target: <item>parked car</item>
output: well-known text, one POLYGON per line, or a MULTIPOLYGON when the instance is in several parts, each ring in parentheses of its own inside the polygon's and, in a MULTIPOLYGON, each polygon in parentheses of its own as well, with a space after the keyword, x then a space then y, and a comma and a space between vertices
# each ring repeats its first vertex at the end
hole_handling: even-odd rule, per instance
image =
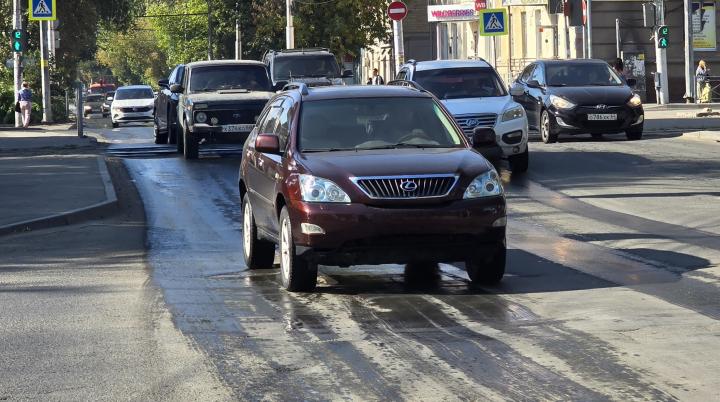
POLYGON ((104 96, 104 100, 101 106, 101 109, 103 117, 109 117, 110 115, 110 111, 112 102, 114 98, 115 91, 109 91, 111 92, 107 92, 104 96))
POLYGON ((263 61, 268 67, 272 84, 274 90, 281 90, 288 82, 302 82, 312 86, 343 85, 343 78, 350 78, 354 76, 351 70, 341 71, 334 54, 324 48, 310 48, 308 49, 288 49, 279 51, 271 50, 264 55, 263 61))
POLYGON ((102 104, 105 98, 102 94, 86 94, 83 103, 83 112, 84 118, 92 114, 98 113, 102 113, 102 104))
POLYGON ((153 121, 154 98, 152 88, 147 85, 133 85, 120 87, 115 91, 115 95, 111 105, 111 115, 112 127, 117 128, 121 123, 138 122, 148 122, 153 121))
POLYGON ((181 134, 178 138, 178 150, 184 153, 186 159, 198 159, 200 142, 234 142, 243 143, 253 128, 257 118, 272 95, 268 74, 264 64, 258 61, 240 60, 217 60, 190 63, 185 65, 182 83, 177 83, 170 86, 170 91, 179 94, 177 112, 180 125, 181 134))
POLYGON ((541 60, 528 65, 516 80, 511 89, 512 97, 524 107, 528 116, 529 124, 540 131, 542 141, 546 143, 556 142, 560 134, 574 134, 589 133, 596 137, 605 134, 625 132, 628 140, 637 140, 642 138, 644 119, 644 113, 640 97, 631 91, 636 82, 632 77, 624 81, 604 60, 580 59, 577 60, 541 60))
POLYGON ((411 81, 434 94, 452 114, 466 136, 470 137, 476 127, 489 127, 495 131, 496 143, 502 150, 502 157, 508 160, 511 170, 520 173, 527 171, 529 162, 528 135, 528 122, 522 106, 514 101, 508 93, 505 85, 493 67, 483 60, 465 60, 417 61, 411 60, 406 64, 402 65, 395 79, 411 81))
POLYGON ((244 147, 239 176, 239 191, 242 201, 244 258, 249 269, 271 268, 275 253, 275 245, 279 243, 282 286, 291 291, 307 291, 315 288, 318 264, 345 266, 358 264, 464 262, 472 282, 495 283, 504 276, 506 252, 505 234, 506 208, 502 184, 495 169, 470 143, 445 107, 427 92, 399 86, 339 86, 310 88, 301 83, 291 90, 281 92, 270 100, 244 147))
POLYGON ((182 83, 185 69, 184 65, 180 64, 173 69, 168 78, 158 81, 159 90, 154 103, 155 114, 154 119, 154 127, 155 143, 160 144, 167 143, 176 145, 179 131, 179 125, 177 117, 178 103, 179 94, 173 92, 169 89, 171 85, 182 83))

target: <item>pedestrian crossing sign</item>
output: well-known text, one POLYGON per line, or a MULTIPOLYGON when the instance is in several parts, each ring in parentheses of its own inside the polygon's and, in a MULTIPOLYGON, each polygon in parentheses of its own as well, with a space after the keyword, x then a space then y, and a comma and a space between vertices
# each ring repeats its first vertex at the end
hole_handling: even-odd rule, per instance
POLYGON ((503 8, 504 9, 488 9, 480 11, 480 36, 492 36, 505 35, 508 33, 507 24, 507 10, 503 8))
POLYGON ((29 0, 29 20, 56 20, 56 0, 29 0))

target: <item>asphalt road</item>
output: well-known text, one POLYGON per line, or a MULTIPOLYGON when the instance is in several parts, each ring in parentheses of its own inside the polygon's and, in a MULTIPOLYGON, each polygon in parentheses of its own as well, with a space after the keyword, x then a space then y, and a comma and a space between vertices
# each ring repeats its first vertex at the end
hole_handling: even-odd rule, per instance
POLYGON ((152 146, 152 128, 135 126, 98 130, 112 145, 108 152, 126 157, 126 164, 143 200, 147 221, 147 257, 153 284, 161 289, 176 328, 203 352, 214 373, 238 399, 249 400, 687 400, 720 401, 720 163, 717 143, 690 141, 677 135, 656 133, 634 143, 615 135, 602 140, 578 137, 550 145, 531 143, 530 173, 517 178, 504 171, 509 207, 509 273, 499 287, 471 287, 462 266, 441 265, 437 272, 418 275, 402 266, 321 267, 318 290, 311 294, 292 294, 279 289, 277 270, 249 272, 243 262, 237 183, 238 154, 226 150, 206 152, 200 160, 188 162, 172 154, 170 146, 152 146))

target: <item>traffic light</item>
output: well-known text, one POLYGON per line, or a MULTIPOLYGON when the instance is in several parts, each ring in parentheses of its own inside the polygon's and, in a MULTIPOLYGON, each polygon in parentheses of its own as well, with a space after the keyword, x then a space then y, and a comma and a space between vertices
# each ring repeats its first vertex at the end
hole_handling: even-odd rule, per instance
POLYGON ((19 29, 21 30, 13 30, 12 35, 12 47, 14 52, 22 52, 26 50, 27 44, 27 31, 19 29))
POLYGON ((658 48, 667 48, 669 43, 669 27, 665 26, 659 26, 657 32, 658 48))

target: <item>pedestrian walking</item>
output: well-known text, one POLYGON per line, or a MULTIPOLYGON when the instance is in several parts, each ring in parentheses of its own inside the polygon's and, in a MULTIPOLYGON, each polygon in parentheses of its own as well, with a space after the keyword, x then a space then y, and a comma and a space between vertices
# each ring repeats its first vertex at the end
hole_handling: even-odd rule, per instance
POLYGON ((709 103, 711 96, 711 91, 710 84, 708 80, 708 75, 710 70, 707 66, 705 60, 700 60, 695 74, 697 85, 697 94, 699 103, 709 103))
POLYGON ((26 82, 22 82, 22 88, 18 94, 18 101, 20 105, 20 112, 22 117, 23 127, 26 128, 29 126, 30 122, 32 106, 32 92, 29 88, 29 84, 26 82))
POLYGON ((372 77, 368 81, 368 85, 384 85, 385 83, 383 77, 379 75, 379 71, 377 68, 373 68, 372 73, 372 77))

